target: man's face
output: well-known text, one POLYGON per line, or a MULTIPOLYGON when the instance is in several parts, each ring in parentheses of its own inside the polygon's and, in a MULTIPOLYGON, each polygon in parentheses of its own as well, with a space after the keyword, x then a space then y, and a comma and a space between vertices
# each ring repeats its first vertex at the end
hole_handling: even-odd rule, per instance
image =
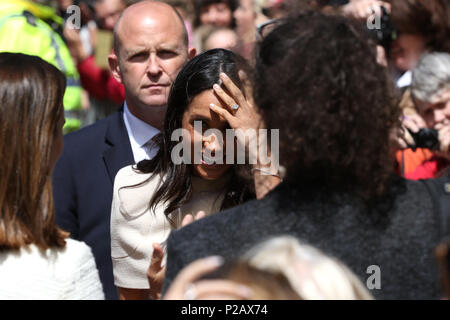
POLYGON ((95 7, 96 18, 100 28, 106 30, 113 31, 115 23, 116 23, 120 15, 125 9, 125 4, 123 0, 103 0, 95 3, 94 7, 95 7))
POLYGON ((177 75, 188 58, 187 48, 184 42, 183 33, 178 21, 170 21, 164 18, 152 19, 149 18, 135 24, 123 26, 119 35, 121 44, 119 56, 119 69, 120 81, 124 84, 127 103, 132 107, 136 108, 159 107, 166 106, 171 86, 177 75))
POLYGON ((396 68, 403 72, 413 69, 416 65, 420 57, 426 50, 426 40, 422 36, 409 34, 402 34, 392 43, 391 58, 396 68))
POLYGON ((423 118, 428 128, 433 128, 437 130, 441 130, 445 127, 450 126, 450 87, 443 90, 437 94, 428 102, 424 102, 418 99, 414 99, 415 105, 419 113, 423 118))

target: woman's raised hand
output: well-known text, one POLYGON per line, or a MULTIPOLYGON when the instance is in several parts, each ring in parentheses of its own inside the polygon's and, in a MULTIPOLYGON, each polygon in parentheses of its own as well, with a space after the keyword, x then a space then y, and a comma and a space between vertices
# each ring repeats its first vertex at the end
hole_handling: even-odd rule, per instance
POLYGON ((239 76, 244 87, 244 94, 225 73, 220 73, 220 78, 228 92, 228 93, 217 84, 212 87, 214 91, 224 103, 227 107, 226 109, 210 103, 210 108, 216 113, 226 119, 232 129, 240 129, 244 130, 251 129, 257 130, 263 127, 263 121, 254 104, 251 85, 244 71, 239 71, 239 76))

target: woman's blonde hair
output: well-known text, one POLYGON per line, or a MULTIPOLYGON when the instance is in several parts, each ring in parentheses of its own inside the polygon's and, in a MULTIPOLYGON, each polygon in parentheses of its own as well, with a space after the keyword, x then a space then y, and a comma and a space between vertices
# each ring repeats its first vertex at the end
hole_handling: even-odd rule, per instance
POLYGON ((293 289, 302 299, 307 300, 373 300, 372 296, 357 277, 343 264, 337 260, 324 254, 319 250, 313 247, 302 243, 295 238, 290 236, 279 236, 266 241, 256 246, 245 254, 242 259, 254 267, 266 271, 283 274, 289 281, 293 289))

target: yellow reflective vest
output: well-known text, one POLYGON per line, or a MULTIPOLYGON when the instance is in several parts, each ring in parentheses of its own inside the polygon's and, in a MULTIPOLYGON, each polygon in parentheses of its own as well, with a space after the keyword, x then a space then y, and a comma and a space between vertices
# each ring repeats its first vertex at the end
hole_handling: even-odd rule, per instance
POLYGON ((67 47, 61 37, 45 22, 39 18, 50 19, 59 24, 63 22, 62 18, 56 15, 52 8, 46 7, 29 1, 19 0, 0 0, 0 52, 17 52, 25 54, 38 56, 48 62, 54 65, 66 75, 67 85, 64 97, 64 105, 66 120, 64 128, 65 133, 79 129, 81 125, 81 115, 82 108, 81 99, 82 89, 78 72, 67 47))

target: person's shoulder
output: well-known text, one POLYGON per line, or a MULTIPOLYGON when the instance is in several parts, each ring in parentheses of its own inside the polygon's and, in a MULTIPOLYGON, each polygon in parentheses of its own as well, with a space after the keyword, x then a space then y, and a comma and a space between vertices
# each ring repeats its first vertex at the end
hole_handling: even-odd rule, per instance
POLYGON ((90 137, 96 136, 101 132, 106 130, 107 125, 108 121, 108 117, 104 119, 100 120, 86 127, 80 129, 76 131, 69 133, 64 136, 64 142, 67 143, 76 143, 77 141, 84 140, 87 138, 92 138, 90 137))
POLYGON ((108 117, 98 121, 91 125, 71 133, 65 135, 64 138, 63 150, 61 156, 58 161, 55 170, 58 171, 65 167, 70 163, 76 163, 81 164, 84 166, 91 161, 93 157, 98 157, 98 154, 103 152, 107 146, 106 136, 107 136, 108 127, 117 123, 117 119, 122 113, 118 111, 109 116, 108 117))
POLYGON ((92 250, 91 249, 85 242, 76 240, 67 237, 66 241, 66 245, 64 250, 63 251, 66 256, 70 259, 76 259, 74 260, 84 261, 89 260, 93 258, 92 250))
POLYGON ((71 145, 82 145, 91 144, 96 141, 100 139, 104 139, 107 130, 110 125, 115 123, 118 117, 119 117, 124 113, 117 111, 107 117, 96 122, 88 126, 78 130, 74 132, 69 133, 64 136, 64 143, 71 145))
POLYGON ((129 213, 138 212, 143 212, 147 207, 151 197, 158 187, 161 180, 158 175, 153 175, 150 173, 143 173, 137 170, 132 164, 119 170, 115 178, 114 185, 114 201, 119 201, 116 203, 120 205, 121 211, 129 213))
POLYGON ((143 182, 147 180, 151 175, 151 173, 143 173, 136 169, 134 165, 129 165, 120 169, 117 173, 115 179, 115 183, 119 186, 125 186, 133 184, 138 184, 143 182))

